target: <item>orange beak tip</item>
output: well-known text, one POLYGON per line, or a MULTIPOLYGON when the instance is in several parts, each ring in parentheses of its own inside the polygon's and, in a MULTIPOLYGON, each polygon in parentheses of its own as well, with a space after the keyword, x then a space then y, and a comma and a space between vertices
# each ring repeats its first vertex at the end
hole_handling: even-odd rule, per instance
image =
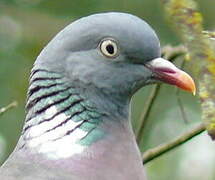
POLYGON ((176 83, 176 87, 177 86, 180 88, 190 92, 195 96, 196 94, 196 87, 194 81, 191 77, 190 75, 189 75, 185 72, 181 70, 177 73, 179 73, 179 77, 175 78, 177 79, 176 83))

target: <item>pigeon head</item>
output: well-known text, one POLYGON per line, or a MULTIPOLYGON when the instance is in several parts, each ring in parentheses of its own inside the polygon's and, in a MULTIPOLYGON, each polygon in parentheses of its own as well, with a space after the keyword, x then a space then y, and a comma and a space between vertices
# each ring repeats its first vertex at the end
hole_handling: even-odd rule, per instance
POLYGON ((123 97, 131 97, 138 89, 147 84, 161 81, 181 87, 183 89, 194 92, 195 88, 194 84, 191 78, 185 73, 166 60, 160 58, 161 54, 159 39, 153 29, 143 20, 135 16, 124 13, 101 13, 82 18, 72 23, 59 33, 46 47, 36 61, 35 66, 41 66, 45 67, 49 70, 63 73, 69 83, 75 83, 80 87, 86 87, 101 91, 108 95, 113 94, 123 97))

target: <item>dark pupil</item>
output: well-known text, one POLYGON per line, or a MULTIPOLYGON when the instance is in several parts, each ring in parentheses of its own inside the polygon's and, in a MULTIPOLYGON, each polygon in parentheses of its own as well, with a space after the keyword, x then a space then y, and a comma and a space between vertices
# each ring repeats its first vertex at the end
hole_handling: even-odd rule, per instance
POLYGON ((106 48, 106 49, 109 54, 114 54, 114 47, 110 44, 111 45, 107 45, 106 48))

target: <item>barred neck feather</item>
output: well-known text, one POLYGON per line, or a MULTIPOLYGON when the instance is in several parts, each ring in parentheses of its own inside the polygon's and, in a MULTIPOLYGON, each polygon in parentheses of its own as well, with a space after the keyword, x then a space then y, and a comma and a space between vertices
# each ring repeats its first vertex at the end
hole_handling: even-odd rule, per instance
POLYGON ((20 148, 32 148, 35 152, 45 154, 50 158, 56 159, 61 157, 62 158, 70 157, 74 154, 80 153, 88 146, 105 136, 105 132, 98 127, 102 121, 102 114, 96 111, 87 99, 84 98, 76 88, 69 86, 67 82, 60 73, 53 72, 43 69, 38 69, 32 71, 26 109, 27 109, 27 115, 22 137, 22 144, 20 148))
POLYGON ((27 109, 27 114, 22 136, 19 142, 16 155, 27 161, 31 160, 34 167, 40 166, 46 168, 51 168, 60 169, 60 171, 68 173, 78 178, 75 179, 103 179, 104 175, 113 179, 126 179, 124 173, 128 179, 134 178, 138 180, 145 176, 142 165, 140 152, 138 149, 128 116, 129 101, 114 101, 111 93, 107 98, 103 92, 99 93, 101 91, 93 92, 89 87, 85 88, 87 92, 83 93, 81 89, 77 85, 68 82, 64 74, 48 71, 44 69, 34 69, 31 76, 26 109, 27 109), (134 169, 130 170, 131 166, 134 169))

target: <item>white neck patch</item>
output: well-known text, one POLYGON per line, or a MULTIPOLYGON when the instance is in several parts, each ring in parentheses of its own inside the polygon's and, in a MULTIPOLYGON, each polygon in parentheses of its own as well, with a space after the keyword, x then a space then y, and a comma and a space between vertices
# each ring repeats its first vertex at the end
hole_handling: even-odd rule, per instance
MULTIPOLYGON (((86 147, 77 143, 79 140, 86 136, 88 132, 84 131, 77 127, 84 121, 80 121, 76 122, 72 120, 72 118, 68 120, 69 116, 63 113, 57 115, 52 119, 48 121, 45 121, 28 129, 28 130, 25 135, 25 137, 27 140, 26 146, 30 148, 32 148, 36 150, 35 152, 43 154, 49 158, 52 159, 68 158, 76 154, 82 153, 86 147), (73 130, 71 133, 67 134, 69 131, 73 130)), ((46 119, 50 118, 54 114, 56 114, 57 110, 57 109, 54 105, 46 110, 44 114, 40 116, 41 119, 46 119)), ((35 118, 39 118, 40 117, 35 117, 35 118)))

